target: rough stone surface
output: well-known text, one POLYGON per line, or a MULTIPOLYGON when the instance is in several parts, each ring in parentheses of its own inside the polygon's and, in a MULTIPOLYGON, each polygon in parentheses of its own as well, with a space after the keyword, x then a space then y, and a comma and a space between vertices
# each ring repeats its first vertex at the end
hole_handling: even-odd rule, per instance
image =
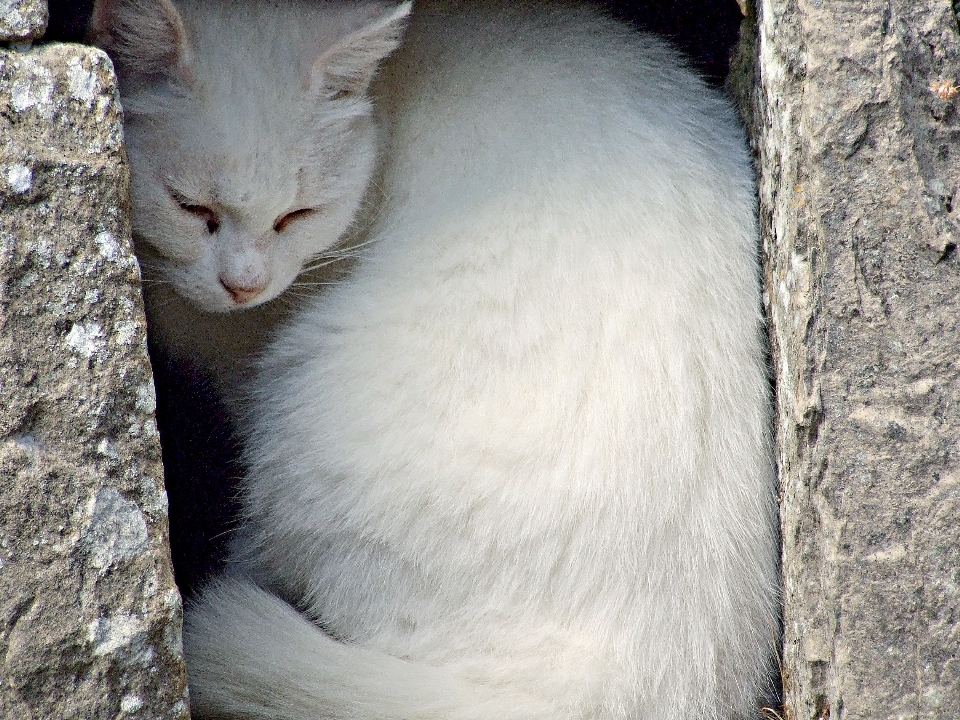
POLYGON ((44 34, 48 23, 48 9, 46 0, 0 0, 0 41, 24 41, 38 39, 44 34))
POLYGON ((752 135, 759 154, 761 215, 764 237, 766 296, 777 390, 784 577, 785 716, 798 719, 956 719, 960 710, 960 318, 960 268, 955 247, 960 235, 960 117, 957 112, 960 59, 957 24, 949 0, 760 0, 758 10, 759 81, 753 85, 752 135))
POLYGON ((146 350, 138 265, 132 255, 126 207, 127 177, 122 148, 121 114, 111 65, 101 51, 80 46, 48 45, 26 52, 0 52, 0 717, 22 720, 57 718, 187 718, 188 710, 180 634, 182 604, 170 570, 165 496, 154 412, 154 389, 146 350))

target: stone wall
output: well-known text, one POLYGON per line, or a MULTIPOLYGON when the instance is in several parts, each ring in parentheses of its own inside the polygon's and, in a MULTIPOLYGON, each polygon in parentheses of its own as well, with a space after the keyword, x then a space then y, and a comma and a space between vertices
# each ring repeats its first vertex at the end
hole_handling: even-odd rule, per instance
POLYGON ((754 74, 739 79, 758 156, 767 303, 776 386, 784 577, 784 675, 787 717, 806 720, 954 719, 960 716, 960 299, 960 262, 957 255, 960 172, 960 121, 957 110, 960 57, 957 22, 949 0, 758 0, 756 27, 744 46, 754 59, 754 74))
POLYGON ((121 116, 112 68, 102 51, 75 45, 29 46, 47 21, 45 3, 24 1, 0 4, 0 39, 9 42, 0 52, 0 717, 15 719, 105 718, 186 719, 188 712, 180 633, 182 607, 170 568, 165 496, 154 410, 153 382, 146 349, 139 271, 131 250, 121 116))

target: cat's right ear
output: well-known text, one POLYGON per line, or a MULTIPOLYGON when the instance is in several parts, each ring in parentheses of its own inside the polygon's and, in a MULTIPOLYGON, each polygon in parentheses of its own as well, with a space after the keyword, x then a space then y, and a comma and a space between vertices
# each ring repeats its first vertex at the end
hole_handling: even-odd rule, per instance
POLYGON ((412 1, 408 0, 374 16, 359 29, 351 33, 321 54, 312 64, 310 81, 313 88, 327 95, 361 94, 366 91, 376 72, 380 62, 399 46, 412 8, 412 1))
POLYGON ((87 41, 105 50, 110 56, 120 79, 142 82, 161 81, 188 84, 191 79, 191 60, 192 54, 186 29, 180 14, 170 0, 96 0, 87 32, 87 41))

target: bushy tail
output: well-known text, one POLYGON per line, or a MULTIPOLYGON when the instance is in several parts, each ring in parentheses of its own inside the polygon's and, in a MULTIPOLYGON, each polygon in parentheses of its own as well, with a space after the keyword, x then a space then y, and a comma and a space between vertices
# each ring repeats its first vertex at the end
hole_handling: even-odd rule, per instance
POLYGON ((488 687, 470 683, 445 669, 401 660, 385 654, 335 641, 286 603, 241 576, 223 579, 204 593, 200 602, 189 610, 183 631, 188 667, 192 709, 195 717, 230 717, 278 720, 499 720, 556 717, 554 710, 529 697, 510 697, 511 693, 494 692, 488 687))

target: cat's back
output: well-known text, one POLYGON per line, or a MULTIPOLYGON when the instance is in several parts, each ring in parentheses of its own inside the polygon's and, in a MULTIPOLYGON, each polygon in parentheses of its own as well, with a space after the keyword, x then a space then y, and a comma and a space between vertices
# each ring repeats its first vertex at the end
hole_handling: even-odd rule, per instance
MULTIPOLYGON (((388 124, 381 209, 354 274, 304 310, 272 347, 258 389, 258 414, 246 457, 252 466, 246 499, 253 541, 269 536, 258 559, 276 586, 309 589, 312 614, 342 621, 331 627, 345 637, 371 628, 370 641, 414 659, 419 651, 394 632, 391 617, 412 617, 413 640, 443 626, 452 647, 468 648, 470 635, 449 628, 482 626, 491 607, 521 607, 548 623, 618 629, 603 641, 629 657, 646 625, 610 619, 638 617, 638 603, 672 609, 678 596, 712 609, 715 600, 752 592, 753 607, 715 610, 722 637, 765 633, 773 561, 767 499, 769 484, 767 393, 760 328, 756 233, 750 162, 730 106, 688 71, 668 47, 591 11, 558 4, 446 3, 419 0, 402 48, 385 66, 374 96, 388 124), (655 590, 637 594, 630 585, 593 595, 613 577, 633 578, 637 567, 655 590), (707 563, 699 554, 704 546, 717 550, 707 563), (679 567, 704 567, 703 573, 679 574, 679 567), (300 567, 314 568, 305 582, 300 567)), ((729 660, 731 667, 757 664, 752 649, 729 660)))
MULTIPOLYGON (((661 427, 676 448, 699 433, 703 414, 750 407, 750 432, 762 437, 766 386, 761 357, 754 204, 750 161, 731 107, 692 73, 669 47, 591 10, 553 3, 419 1, 401 50, 387 61, 374 96, 390 128, 384 167, 384 203, 354 275, 321 298, 285 330, 271 352, 261 396, 272 413, 261 419, 257 463, 296 466, 300 448, 317 442, 336 468, 401 464, 424 486, 469 484, 477 466, 493 463, 507 484, 515 467, 545 467, 600 468, 624 447, 639 448, 648 440, 643 427, 661 427), (273 428, 293 416, 310 419, 279 440, 273 428), (617 428, 600 441, 597 427, 617 428)), ((640 460, 631 471, 644 476, 660 461, 667 469, 675 459, 640 460)), ((767 472, 760 443, 755 443, 757 475, 767 472)), ((377 477, 366 468, 356 476, 377 477)))
POLYGON ((688 69, 684 60, 671 46, 655 36, 638 32, 589 6, 557 2, 510 3, 499 0, 464 2, 422 0, 416 4, 404 45, 386 64, 376 91, 378 103, 393 130, 386 177, 404 178, 396 183, 427 196, 445 186, 434 181, 444 177, 448 182, 469 181, 466 189, 483 195, 484 188, 536 181, 547 175, 569 179, 567 185, 596 183, 598 175, 614 173, 639 185, 685 183, 691 174, 706 178, 715 173, 729 176, 723 192, 740 206, 752 204, 751 171, 741 129, 727 100, 688 69), (415 186, 419 176, 425 181, 424 187, 415 186))
MULTIPOLYGON (((305 316, 306 335, 317 318, 330 317, 339 325, 408 319, 458 307, 471 318, 483 301, 506 308, 529 303, 530 313, 585 318, 582 324, 595 326, 595 315, 606 307, 610 318, 665 307, 669 315, 682 317, 692 336, 718 323, 714 310, 735 297, 737 308, 721 318, 736 324, 738 337, 755 334, 756 232, 752 170, 742 130, 728 101, 689 70, 678 53, 660 39, 636 31, 590 7, 553 3, 418 1, 403 45, 384 65, 373 96, 388 129, 383 172, 383 203, 367 255, 353 279, 319 303, 316 316, 305 316)), ((433 321, 439 343, 450 336, 433 321)))
MULTIPOLYGON (((273 356, 282 359, 289 352, 340 364, 327 375, 333 386, 393 387, 398 377, 416 378, 425 388, 452 388, 451 369, 468 360, 464 348, 473 348, 485 384, 509 395, 504 377, 515 377, 517 385, 546 388, 545 365, 555 365, 553 383, 563 387, 594 372, 582 359, 598 351, 617 377, 611 386, 647 386, 643 374, 663 371, 657 352, 693 357, 706 368, 729 345, 759 357, 755 200, 751 166, 741 129, 728 102, 687 69, 679 55, 660 39, 636 32, 592 8, 556 3, 461 2, 418 0, 402 47, 386 63, 374 95, 390 135, 384 152, 383 203, 354 276, 323 297, 285 333, 273 356), (639 354, 632 334, 640 329, 650 340, 639 354), (393 343, 389 364, 379 355, 393 343)), ((744 362, 753 389, 763 386, 762 372, 744 362)), ((484 401, 497 413, 493 394, 484 401)))

